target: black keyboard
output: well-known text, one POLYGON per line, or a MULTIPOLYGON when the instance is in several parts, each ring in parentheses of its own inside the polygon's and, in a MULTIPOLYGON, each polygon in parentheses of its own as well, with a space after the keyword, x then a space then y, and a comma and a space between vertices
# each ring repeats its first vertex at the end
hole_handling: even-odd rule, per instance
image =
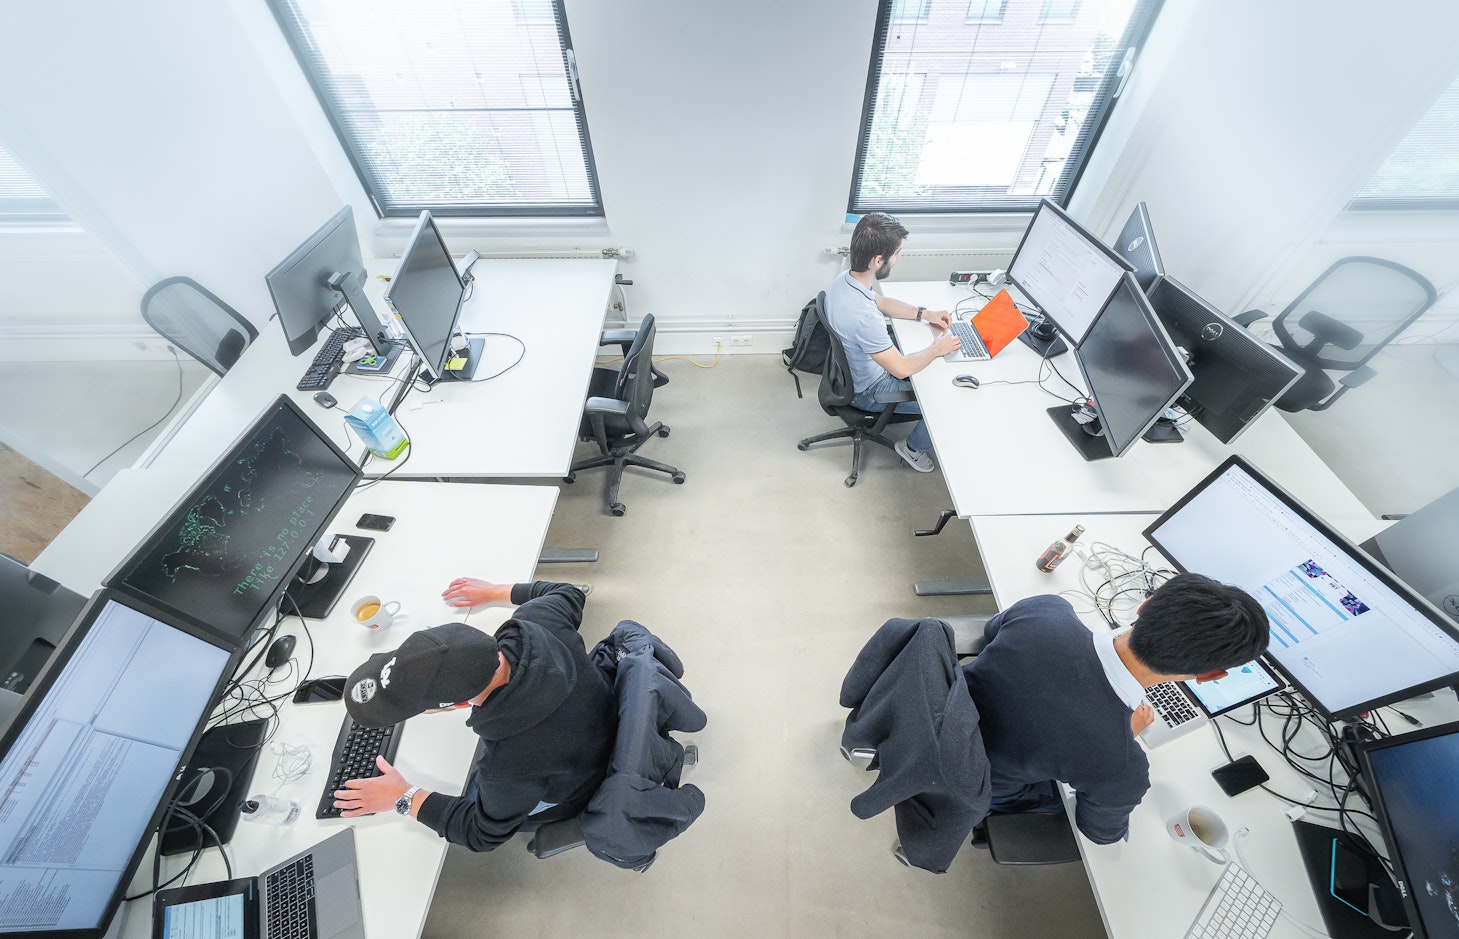
POLYGON ((317 352, 312 362, 295 387, 299 391, 317 391, 327 389, 343 368, 342 358, 346 341, 357 338, 367 338, 364 330, 358 327, 343 327, 333 331, 325 340, 317 352))
POLYGON ((347 714, 341 727, 332 756, 330 776, 320 800, 315 817, 320 819, 340 817, 342 811, 334 806, 334 793, 348 780, 370 778, 380 775, 375 759, 380 755, 393 764, 403 728, 403 723, 384 728, 369 728, 357 723, 347 714))
POLYGON ((267 876, 264 889, 267 923, 266 935, 271 939, 315 939, 317 932, 314 925, 316 917, 312 855, 306 855, 287 867, 275 871, 267 876))
POLYGON ((1165 682, 1146 689, 1146 697, 1168 726, 1176 726, 1198 717, 1199 713, 1181 691, 1171 682, 1165 682))

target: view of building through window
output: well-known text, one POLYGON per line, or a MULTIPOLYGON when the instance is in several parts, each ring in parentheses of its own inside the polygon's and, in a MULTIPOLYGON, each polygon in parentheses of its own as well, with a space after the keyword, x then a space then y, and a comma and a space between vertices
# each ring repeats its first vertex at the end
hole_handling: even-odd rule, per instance
POLYGON ((1358 195, 1356 202, 1359 206, 1388 207, 1459 207, 1459 79, 1447 88, 1386 160, 1358 195))

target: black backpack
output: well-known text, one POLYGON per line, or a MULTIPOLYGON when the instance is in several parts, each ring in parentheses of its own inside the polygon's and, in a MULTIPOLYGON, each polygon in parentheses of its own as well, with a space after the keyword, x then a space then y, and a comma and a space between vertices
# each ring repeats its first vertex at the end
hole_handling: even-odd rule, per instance
POLYGON ((816 374, 822 373, 830 353, 830 348, 825 325, 818 307, 822 302, 822 294, 807 302, 800 313, 796 326, 792 346, 782 350, 782 360, 795 382, 798 397, 803 397, 799 379, 795 372, 800 371, 816 374))

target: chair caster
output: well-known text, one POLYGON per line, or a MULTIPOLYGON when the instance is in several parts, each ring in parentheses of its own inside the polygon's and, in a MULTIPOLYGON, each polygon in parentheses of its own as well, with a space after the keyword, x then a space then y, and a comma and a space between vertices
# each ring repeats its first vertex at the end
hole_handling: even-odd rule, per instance
POLYGON ((844 481, 844 485, 847 489, 855 486, 859 476, 853 475, 848 477, 844 481))
POLYGON ((797 443, 797 449, 803 452, 809 450, 809 446, 807 442, 802 441, 797 443))
POLYGON ((610 514, 616 517, 620 517, 624 515, 626 511, 626 507, 624 504, 615 502, 609 505, 610 514))
POLYGON ((685 481, 686 477, 683 472, 678 472, 673 474, 671 478, 673 483, 677 485, 682 485, 685 481))
POLYGON ((662 438, 667 438, 670 434, 670 427, 662 427, 657 431, 657 435, 662 438))
POLYGON ((562 481, 567 484, 571 484, 575 482, 575 474, 569 474, 569 475, 562 477, 562 481))

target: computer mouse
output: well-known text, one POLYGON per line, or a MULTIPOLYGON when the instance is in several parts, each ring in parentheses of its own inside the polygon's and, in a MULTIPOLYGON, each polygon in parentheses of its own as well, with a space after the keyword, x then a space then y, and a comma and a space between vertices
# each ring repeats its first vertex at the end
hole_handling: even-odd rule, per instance
POLYGON ((337 399, 332 395, 326 391, 320 391, 313 395, 314 401, 324 408, 333 408, 338 404, 337 399))
POLYGON ((265 665, 271 669, 278 668, 290 660, 296 644, 295 636, 288 634, 277 637, 271 644, 265 656, 265 665))
POLYGON ((980 381, 974 376, 970 374, 959 374, 952 379, 952 383, 957 386, 972 389, 977 389, 980 385, 980 381))

